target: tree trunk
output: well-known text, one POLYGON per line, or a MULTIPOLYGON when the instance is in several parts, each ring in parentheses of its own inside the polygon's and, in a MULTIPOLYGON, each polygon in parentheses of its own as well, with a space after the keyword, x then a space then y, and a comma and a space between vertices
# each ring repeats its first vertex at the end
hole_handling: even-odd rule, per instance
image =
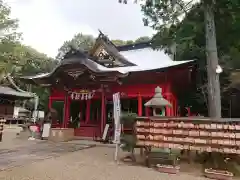
POLYGON ((220 91, 219 74, 216 73, 216 69, 218 64, 218 57, 216 40, 215 25, 214 18, 214 14, 212 6, 212 4, 209 0, 204 2, 204 6, 205 24, 205 28, 206 48, 207 68, 208 78, 208 104, 209 116, 215 118, 220 118, 221 116, 221 98, 220 91))

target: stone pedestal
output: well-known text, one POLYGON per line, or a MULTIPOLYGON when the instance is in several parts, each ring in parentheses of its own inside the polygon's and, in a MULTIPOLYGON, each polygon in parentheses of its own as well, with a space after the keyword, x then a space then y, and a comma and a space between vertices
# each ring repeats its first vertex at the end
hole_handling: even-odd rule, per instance
POLYGON ((69 141, 74 139, 74 129, 72 128, 51 128, 50 133, 48 140, 52 141, 57 142, 69 141))

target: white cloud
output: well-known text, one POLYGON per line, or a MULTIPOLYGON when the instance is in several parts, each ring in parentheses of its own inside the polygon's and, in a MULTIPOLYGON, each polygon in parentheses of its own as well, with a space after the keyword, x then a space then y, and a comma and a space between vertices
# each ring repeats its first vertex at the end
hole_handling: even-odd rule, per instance
POLYGON ((149 28, 143 27, 141 16, 140 8, 135 5, 120 5, 117 0, 71 0, 71 2, 64 0, 4 0, 12 7, 12 16, 19 19, 19 23, 20 27, 18 31, 23 32, 24 43, 31 46, 39 51, 44 53, 52 57, 56 56, 58 50, 64 41, 72 38, 77 33, 81 32, 85 34, 91 34, 95 36, 98 34, 98 27, 100 29, 114 39, 135 39, 140 36, 151 35, 153 31, 149 28))
POLYGON ((6 2, 11 6, 12 10, 12 16, 20 20, 19 24, 20 26, 19 31, 23 33, 23 42, 28 45, 30 45, 38 50, 38 51, 43 52, 52 57, 55 57, 58 49, 64 41, 72 38, 75 33, 79 32, 95 35, 98 32, 94 32, 88 25, 79 23, 75 25, 74 24, 70 24, 63 22, 58 14, 54 12, 54 8, 52 8, 51 3, 47 0, 35 0, 27 1, 29 0, 24 0, 20 2, 16 0, 10 0, 6 2))

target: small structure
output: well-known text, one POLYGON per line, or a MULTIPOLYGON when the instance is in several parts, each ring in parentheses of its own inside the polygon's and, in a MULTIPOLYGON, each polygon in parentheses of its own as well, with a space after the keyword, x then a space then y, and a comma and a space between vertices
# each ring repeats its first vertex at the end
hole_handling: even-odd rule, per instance
POLYGON ((30 93, 25 92, 27 93, 20 92, 12 88, 5 86, 0 86, 0 117, 4 117, 8 120, 9 119, 13 119, 14 113, 14 111, 15 101, 18 100, 30 99, 33 98, 33 95, 30 93))
POLYGON ((146 107, 150 107, 153 108, 153 116, 164 116, 166 115, 165 111, 165 107, 172 107, 172 106, 169 101, 164 98, 163 99, 162 93, 162 89, 158 86, 159 87, 155 88, 155 94, 152 99, 151 99, 146 103, 145 104, 146 107), (160 110, 159 112, 157 111, 160 110))
POLYGON ((31 111, 28 110, 22 107, 16 107, 19 108, 18 111, 18 118, 24 118, 31 117, 31 111))

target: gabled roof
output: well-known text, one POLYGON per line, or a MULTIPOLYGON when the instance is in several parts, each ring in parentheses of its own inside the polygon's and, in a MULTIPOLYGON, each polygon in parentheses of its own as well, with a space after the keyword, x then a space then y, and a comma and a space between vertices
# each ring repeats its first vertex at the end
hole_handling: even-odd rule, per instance
POLYGON ((17 91, 9 87, 4 86, 0 86, 0 96, 2 95, 9 96, 13 96, 23 98, 33 98, 33 95, 30 93, 25 92, 27 93, 25 93, 17 91))
POLYGON ((116 73, 120 75, 125 75, 131 72, 147 71, 156 70, 160 70, 176 66, 183 64, 187 64, 193 62, 193 60, 183 61, 174 61, 162 50, 154 50, 151 46, 151 42, 147 42, 128 45, 122 46, 116 46, 104 35, 100 34, 98 42, 96 42, 95 46, 92 50, 87 53, 83 51, 74 49, 73 48, 65 55, 65 59, 61 61, 61 62, 52 72, 48 73, 41 74, 34 76, 21 77, 23 79, 27 79, 29 80, 46 78, 50 76, 54 73, 61 67, 65 65, 70 64, 81 65, 81 67, 85 67, 91 71, 91 72, 100 74, 107 73, 116 73), (112 53, 116 57, 122 60, 125 60, 131 65, 122 67, 106 67, 99 61, 93 58, 92 56, 94 52, 94 48, 98 48, 96 44, 101 42, 101 44, 108 48, 108 52, 112 53))
POLYGON ((119 53, 119 52, 116 46, 110 41, 106 35, 104 35, 100 30, 100 33, 93 48, 89 51, 89 56, 92 57, 93 60, 98 63, 108 67, 117 67, 134 66, 135 64, 131 62, 119 53), (110 65, 107 65, 108 64, 110 65))

